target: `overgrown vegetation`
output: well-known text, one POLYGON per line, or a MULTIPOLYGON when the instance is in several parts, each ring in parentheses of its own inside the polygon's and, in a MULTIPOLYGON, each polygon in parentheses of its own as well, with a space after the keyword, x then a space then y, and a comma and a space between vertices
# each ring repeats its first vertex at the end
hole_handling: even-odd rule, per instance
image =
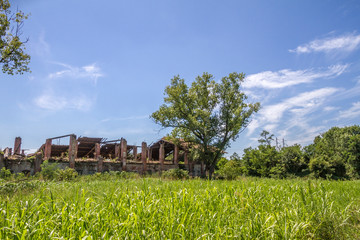
POLYGON ((359 211, 360 185, 358 181, 294 180, 278 180, 254 178, 245 178, 240 181, 212 181, 198 180, 164 181, 158 178, 124 179, 109 173, 114 178, 110 180, 95 179, 96 175, 79 177, 74 181, 52 181, 24 183, 0 182, 0 189, 19 189, 15 190, 0 190, 0 220, 1 224, 0 239, 129 239, 283 239, 358 239, 360 235, 360 215, 359 211))
POLYGON ((281 148, 271 145, 274 136, 264 130, 259 141, 260 145, 255 148, 249 148, 245 149, 242 158, 236 154, 232 156, 230 160, 225 163, 221 163, 220 170, 217 172, 219 176, 228 179, 233 179, 241 175, 250 176, 279 178, 296 177, 302 177, 334 179, 360 179, 360 126, 353 126, 340 128, 334 127, 317 137, 312 144, 303 148, 297 144, 290 146, 285 146, 281 148))
POLYGON ((180 169, 171 169, 164 172, 163 172, 161 176, 164 178, 172 179, 175 180, 188 179, 189 177, 188 171, 180 169))
POLYGON ((47 238, 78 239, 124 239, 128 238, 139 239, 360 239, 360 185, 358 180, 348 181, 332 181, 309 178, 349 179, 359 179, 359 126, 342 128, 333 128, 315 139, 314 143, 303 148, 299 145, 287 146, 280 148, 271 145, 273 137, 269 132, 262 132, 258 147, 246 149, 242 157, 235 154, 228 160, 222 157, 218 162, 217 177, 237 181, 210 181, 195 179, 189 180, 187 171, 179 169, 171 169, 162 173, 161 178, 144 176, 129 172, 109 172, 80 176, 72 169, 60 169, 58 164, 46 161, 41 165, 42 171, 34 176, 15 174, 4 168, 0 172, 0 239, 42 239, 47 238), (270 179, 272 178, 292 178, 290 179, 270 179), (307 180, 298 177, 307 176, 307 180))

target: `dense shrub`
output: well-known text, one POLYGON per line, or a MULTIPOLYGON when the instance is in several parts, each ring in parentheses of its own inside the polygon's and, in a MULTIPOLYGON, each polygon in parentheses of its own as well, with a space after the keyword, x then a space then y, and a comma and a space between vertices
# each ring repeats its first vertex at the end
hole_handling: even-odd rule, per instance
POLYGON ((41 174, 44 179, 46 179, 50 180, 55 179, 57 173, 56 173, 59 168, 59 164, 57 163, 49 163, 48 160, 45 160, 41 165, 41 174))
POLYGON ((231 161, 227 161, 217 172, 217 173, 219 177, 224 179, 231 180, 235 179, 242 174, 241 168, 238 162, 234 160, 229 160, 231 161))
POLYGON ((172 169, 165 171, 162 173, 162 177, 175 180, 180 179, 188 179, 189 177, 188 172, 185 170, 180 169, 176 168, 177 169, 172 169))
POLYGON ((5 168, 4 166, 0 171, 0 178, 2 179, 6 179, 6 180, 10 178, 11 178, 12 175, 10 170, 5 168))
POLYGON ((71 168, 68 168, 64 169, 57 169, 55 173, 56 179, 57 180, 61 181, 66 180, 71 180, 75 179, 78 175, 77 171, 71 168))

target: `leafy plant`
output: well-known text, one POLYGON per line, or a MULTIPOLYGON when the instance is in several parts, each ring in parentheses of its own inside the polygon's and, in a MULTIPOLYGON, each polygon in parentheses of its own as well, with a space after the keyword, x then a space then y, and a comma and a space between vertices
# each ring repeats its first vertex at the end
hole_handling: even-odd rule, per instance
POLYGON ((42 175, 44 179, 46 179, 50 180, 55 179, 56 175, 57 175, 57 171, 59 168, 59 164, 57 163, 51 163, 47 160, 45 160, 41 165, 41 175, 42 175))
POLYGON ((235 179, 242 174, 241 168, 238 162, 234 160, 230 160, 225 163, 226 164, 222 166, 217 173, 218 173, 220 177, 225 179, 228 180, 233 180, 235 179))
POLYGON ((6 179, 4 180, 10 179, 12 175, 10 170, 5 168, 4 166, 0 171, 0 178, 2 179, 6 179))
POLYGON ((65 169, 57 169, 55 173, 56 176, 56 180, 62 181, 67 180, 65 181, 74 180, 78 175, 77 171, 71 168, 67 168, 65 169))
POLYGON ((189 177, 188 172, 186 170, 175 168, 176 169, 171 169, 163 172, 162 175, 162 177, 175 180, 184 179, 188 179, 189 177))

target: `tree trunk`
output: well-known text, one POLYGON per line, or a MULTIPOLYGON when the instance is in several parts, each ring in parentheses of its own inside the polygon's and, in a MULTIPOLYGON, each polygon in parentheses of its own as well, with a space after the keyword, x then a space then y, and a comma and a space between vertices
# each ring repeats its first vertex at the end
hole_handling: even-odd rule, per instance
POLYGON ((210 166, 209 169, 209 180, 212 180, 212 178, 215 168, 214 170, 214 166, 210 166))

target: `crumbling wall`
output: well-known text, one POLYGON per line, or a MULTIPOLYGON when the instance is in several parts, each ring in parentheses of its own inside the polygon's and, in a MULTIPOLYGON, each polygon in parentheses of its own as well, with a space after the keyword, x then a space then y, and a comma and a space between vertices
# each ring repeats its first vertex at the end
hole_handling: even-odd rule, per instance
MULTIPOLYGON (((35 174, 35 164, 34 159, 30 160, 22 159, 5 159, 5 167, 11 170, 12 173, 22 173, 31 175, 35 174)), ((98 172, 98 161, 75 161, 75 169, 80 175, 84 175, 93 174, 98 172)), ((176 168, 179 166, 176 164, 166 164, 162 165, 158 163, 146 163, 146 173, 153 174, 161 171, 167 171, 167 170, 176 168)), ((118 171, 122 171, 122 162, 104 161, 102 168, 103 172, 118 171)), ((136 172, 142 175, 144 166, 140 161, 139 163, 127 163, 126 167, 126 171, 131 172, 136 172)), ((69 163, 68 161, 49 159, 49 163, 56 163, 60 169, 65 169, 69 167, 69 163)), ((190 175, 195 176, 201 176, 201 164, 194 164, 193 171, 190 172, 190 175)), ((189 169, 188 165, 182 165, 181 168, 189 169)))

